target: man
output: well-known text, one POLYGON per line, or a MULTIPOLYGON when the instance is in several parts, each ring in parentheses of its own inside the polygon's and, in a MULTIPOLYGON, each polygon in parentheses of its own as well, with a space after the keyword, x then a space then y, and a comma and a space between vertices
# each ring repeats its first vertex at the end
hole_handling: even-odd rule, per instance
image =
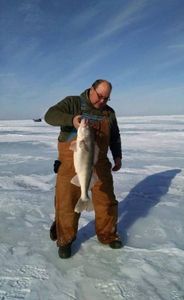
POLYGON ((94 131, 95 129, 96 142, 99 148, 98 160, 95 166, 95 170, 98 176, 98 180, 92 189, 92 198, 95 214, 95 227, 97 236, 99 241, 104 244, 108 244, 112 249, 122 248, 122 243, 117 233, 118 203, 114 195, 113 180, 111 170, 118 171, 121 167, 121 162, 122 156, 120 135, 114 110, 106 104, 110 99, 112 87, 111 83, 106 80, 99 79, 94 82, 90 88, 86 90, 79 96, 69 96, 50 108, 45 115, 45 121, 49 124, 55 126, 60 126, 61 130, 58 139, 58 148, 60 165, 57 173, 56 186, 55 208, 56 216, 55 222, 51 227, 51 231, 56 227, 57 246, 59 247, 58 253, 61 258, 67 258, 71 256, 71 246, 76 237, 78 228, 78 224, 80 213, 76 213, 74 209, 80 195, 80 188, 71 183, 71 180, 75 174, 73 159, 73 153, 70 149, 71 142, 76 139, 77 131, 82 117, 95 120, 94 131), (114 162, 113 169, 107 155, 109 147, 110 148, 114 162))

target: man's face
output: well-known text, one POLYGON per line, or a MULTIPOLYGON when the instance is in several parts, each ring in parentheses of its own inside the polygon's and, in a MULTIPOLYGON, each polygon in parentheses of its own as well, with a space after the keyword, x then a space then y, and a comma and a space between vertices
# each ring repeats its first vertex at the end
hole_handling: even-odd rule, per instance
POLYGON ((100 84, 95 88, 91 87, 89 97, 91 102, 94 107, 98 109, 102 109, 110 99, 111 88, 109 86, 106 82, 103 82, 100 84))

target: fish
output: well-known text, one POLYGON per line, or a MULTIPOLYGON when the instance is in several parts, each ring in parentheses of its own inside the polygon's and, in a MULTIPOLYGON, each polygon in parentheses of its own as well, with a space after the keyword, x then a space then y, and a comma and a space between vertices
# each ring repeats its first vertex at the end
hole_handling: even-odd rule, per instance
POLYGON ((94 185, 98 178, 94 171, 94 167, 98 159, 99 149, 95 141, 95 137, 94 130, 90 124, 89 120, 83 118, 80 123, 80 125, 77 131, 77 136, 76 141, 71 142, 70 149, 74 151, 73 156, 74 164, 76 175, 72 178, 71 183, 81 187, 81 195, 75 207, 75 212, 79 213, 84 210, 88 211, 93 210, 92 200, 89 195, 89 191, 94 185))

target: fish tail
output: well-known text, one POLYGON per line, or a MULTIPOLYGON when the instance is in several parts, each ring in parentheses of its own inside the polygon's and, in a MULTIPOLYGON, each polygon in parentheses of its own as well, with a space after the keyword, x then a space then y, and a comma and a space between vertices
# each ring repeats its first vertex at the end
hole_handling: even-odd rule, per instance
POLYGON ((90 198, 87 194, 85 197, 81 197, 78 201, 86 202, 90 201, 90 198))
POLYGON ((84 199, 82 198, 80 198, 77 203, 74 210, 75 212, 79 213, 85 210, 88 211, 89 211, 93 210, 93 206, 92 201, 89 197, 84 199))

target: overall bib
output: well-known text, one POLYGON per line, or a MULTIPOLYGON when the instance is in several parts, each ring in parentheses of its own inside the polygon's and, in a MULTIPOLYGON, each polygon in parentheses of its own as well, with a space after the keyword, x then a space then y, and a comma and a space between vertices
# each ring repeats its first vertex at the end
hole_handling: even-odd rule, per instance
MULTIPOLYGON (((114 240, 118 240, 117 229, 118 203, 114 195, 113 180, 111 170, 111 164, 107 156, 110 134, 108 117, 105 117, 95 125, 96 140, 99 150, 98 160, 95 166, 95 171, 98 177, 98 180, 92 189, 92 198, 95 214, 95 228, 98 239, 101 243, 108 244, 114 240)), ((71 242, 76 237, 78 228, 78 223, 80 215, 79 213, 74 212, 75 205, 80 197, 81 192, 79 187, 71 183, 71 179, 76 175, 73 160, 73 151, 69 149, 71 141, 66 142, 59 142, 58 145, 59 159, 61 162, 58 172, 56 182, 56 201, 55 205, 56 211, 56 219, 57 241, 57 246, 63 246, 71 242)))

